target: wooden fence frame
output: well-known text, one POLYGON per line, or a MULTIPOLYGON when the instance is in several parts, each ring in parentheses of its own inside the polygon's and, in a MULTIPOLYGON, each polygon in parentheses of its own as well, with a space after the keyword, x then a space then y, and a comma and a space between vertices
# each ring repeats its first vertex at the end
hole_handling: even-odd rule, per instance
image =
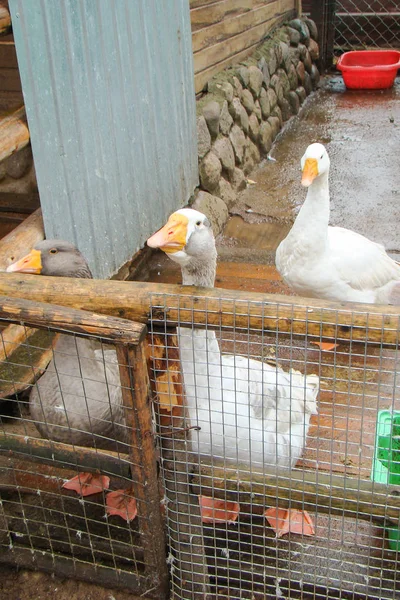
MULTIPOLYGON (((332 302, 305 298, 217 289, 150 283, 71 279, 0 273, 0 293, 9 296, 0 306, 18 321, 29 316, 29 325, 37 327, 39 323, 49 322, 50 314, 40 300, 86 310, 94 310, 101 315, 119 316, 144 324, 161 324, 167 329, 192 320, 194 309, 196 312, 196 325, 233 331, 236 327, 246 332, 249 328, 287 335, 292 338, 327 339, 345 344, 361 342, 397 350, 400 341, 399 307, 332 302), (14 308, 22 302, 18 298, 30 298, 34 313, 22 313, 14 308)), ((400 518, 400 486, 378 484, 353 477, 292 469, 277 469, 249 474, 239 464, 232 469, 204 457, 201 463, 201 471, 192 475, 190 489, 186 471, 175 471, 168 479, 175 481, 166 494, 172 500, 171 510, 183 519, 182 537, 176 541, 178 557, 180 544, 186 545, 194 525, 200 532, 198 541, 201 547, 201 529, 196 513, 191 512, 199 493, 246 503, 256 502, 254 495, 260 489, 260 496, 275 498, 279 488, 282 505, 312 508, 316 506, 321 512, 377 520, 382 524, 385 518, 399 524, 400 518), (196 524, 187 519, 191 513, 196 516, 196 524), (189 510, 181 511, 181 506, 189 503, 189 510)), ((161 444, 168 470, 174 471, 174 464, 185 463, 181 455, 177 458, 174 452, 183 452, 187 442, 185 431, 185 417, 182 413, 179 420, 173 420, 174 444, 161 444)), ((205 561, 201 560, 194 565, 193 582, 187 582, 192 591, 187 597, 198 600, 207 594, 207 584, 204 580, 205 561)), ((130 360, 131 368, 137 359, 132 356, 130 360)), ((80 313, 80 320, 88 313, 80 313)))
MULTIPOLYGON (((146 325, 74 309, 34 302, 29 300, 18 300, 0 297, 0 320, 61 333, 69 332, 82 337, 93 335, 100 341, 114 344, 117 354, 126 424, 131 427, 132 439, 129 455, 123 456, 112 452, 74 446, 43 439, 29 438, 23 435, 0 435, 0 454, 15 458, 22 465, 28 462, 52 465, 54 472, 61 468, 64 462, 75 465, 77 456, 79 460, 78 470, 96 470, 104 466, 117 477, 131 472, 133 493, 138 502, 139 528, 145 568, 143 579, 125 572, 120 577, 115 570, 105 566, 81 564, 76 568, 75 561, 64 556, 58 556, 39 550, 32 553, 30 548, 13 548, 0 556, 0 562, 26 566, 97 582, 110 586, 127 587, 135 593, 161 599, 167 597, 169 584, 163 519, 161 514, 157 466, 157 457, 152 425, 152 399, 147 368, 146 325)), ((54 484, 51 479, 40 477, 40 466, 37 466, 40 489, 49 490, 54 484)), ((12 489, 16 482, 4 480, 6 473, 0 471, 0 488, 12 489)), ((19 493, 24 493, 24 480, 19 481, 16 475, 19 493)), ((2 514, 2 525, 7 522, 2 514)))

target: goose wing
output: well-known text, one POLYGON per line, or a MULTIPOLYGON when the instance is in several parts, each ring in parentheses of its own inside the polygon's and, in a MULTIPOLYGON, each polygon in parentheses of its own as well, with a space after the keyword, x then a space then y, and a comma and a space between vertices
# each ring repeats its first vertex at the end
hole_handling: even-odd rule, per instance
POLYGON ((339 227, 328 227, 328 236, 329 251, 332 263, 336 269, 339 276, 355 290, 373 290, 381 287, 392 281, 400 280, 400 265, 388 256, 384 247, 351 230, 339 227))

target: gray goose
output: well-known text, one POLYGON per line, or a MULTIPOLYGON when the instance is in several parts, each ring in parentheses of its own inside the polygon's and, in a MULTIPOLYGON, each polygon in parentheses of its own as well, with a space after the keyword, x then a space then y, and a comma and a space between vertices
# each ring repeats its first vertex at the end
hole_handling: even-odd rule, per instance
MULTIPOLYGON (((116 353, 112 346, 108 347, 94 339, 79 338, 69 335, 61 335, 55 346, 53 359, 45 372, 36 383, 30 394, 30 411, 31 417, 41 436, 54 441, 99 448, 127 450, 128 435, 123 414, 121 388, 116 353)), ((61 240, 44 240, 36 245, 30 253, 7 268, 7 272, 14 272, 63 277, 92 278, 92 273, 82 253, 72 243, 61 240)), ((110 478, 86 473, 82 473, 63 486, 85 496, 108 488, 110 478)), ((134 498, 123 501, 122 513, 132 515, 134 511, 130 505, 134 498)), ((115 511, 116 504, 109 504, 114 510, 113 514, 121 514, 115 511)), ((114 502, 121 503, 119 496, 114 502)))

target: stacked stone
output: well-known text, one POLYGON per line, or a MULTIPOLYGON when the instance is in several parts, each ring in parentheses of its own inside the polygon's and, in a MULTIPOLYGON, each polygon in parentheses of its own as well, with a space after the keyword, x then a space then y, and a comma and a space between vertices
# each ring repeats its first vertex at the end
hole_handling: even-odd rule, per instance
POLYGON ((239 192, 246 187, 246 177, 269 151, 284 122, 297 113, 308 94, 315 88, 319 80, 319 73, 315 63, 319 57, 318 35, 315 23, 307 18, 293 20, 279 30, 259 48, 253 56, 244 63, 218 74, 208 84, 208 92, 197 103, 197 126, 200 184, 201 189, 194 206, 210 215, 210 206, 214 207, 212 218, 223 224, 239 192))

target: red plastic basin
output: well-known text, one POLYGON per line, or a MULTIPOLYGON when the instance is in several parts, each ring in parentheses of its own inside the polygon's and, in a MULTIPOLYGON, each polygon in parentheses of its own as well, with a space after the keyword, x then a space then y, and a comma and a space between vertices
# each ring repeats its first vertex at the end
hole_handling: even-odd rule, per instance
POLYGON ((378 50, 374 51, 353 51, 344 53, 338 60, 337 67, 342 73, 346 87, 350 89, 383 89, 392 87, 398 70, 400 67, 400 52, 392 50, 378 50))

